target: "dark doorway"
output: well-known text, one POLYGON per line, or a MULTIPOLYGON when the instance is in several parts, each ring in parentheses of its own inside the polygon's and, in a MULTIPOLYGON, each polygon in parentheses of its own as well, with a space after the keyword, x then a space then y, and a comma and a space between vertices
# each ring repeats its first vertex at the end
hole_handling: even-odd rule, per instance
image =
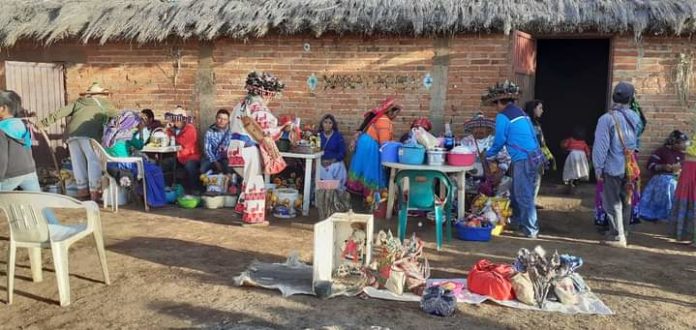
POLYGON ((594 137, 594 131, 598 118, 606 111, 609 79, 609 67, 610 39, 577 39, 549 40, 539 39, 537 43, 537 66, 535 86, 535 95, 537 99, 543 100, 545 110, 541 122, 548 145, 557 160, 558 170, 554 173, 548 173, 548 178, 558 182, 562 181, 562 170, 566 155, 560 146, 560 142, 572 134, 574 127, 579 126, 584 128, 586 141, 591 148, 594 137))

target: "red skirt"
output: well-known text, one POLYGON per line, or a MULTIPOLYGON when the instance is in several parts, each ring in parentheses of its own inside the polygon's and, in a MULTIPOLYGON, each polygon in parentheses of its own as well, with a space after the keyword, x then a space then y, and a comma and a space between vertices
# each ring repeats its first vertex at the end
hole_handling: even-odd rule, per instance
POLYGON ((677 199, 684 200, 692 201, 696 201, 696 159, 686 159, 683 163, 677 186, 675 195, 677 199))

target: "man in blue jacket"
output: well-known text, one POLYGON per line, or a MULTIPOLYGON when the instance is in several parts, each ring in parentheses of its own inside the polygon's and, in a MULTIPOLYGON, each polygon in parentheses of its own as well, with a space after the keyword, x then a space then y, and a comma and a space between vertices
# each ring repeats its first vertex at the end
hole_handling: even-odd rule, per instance
POLYGON ((209 127, 205 134, 204 147, 204 156, 200 170, 202 174, 212 169, 216 173, 220 173, 227 174, 231 173, 228 164, 227 151, 231 137, 231 133, 229 125, 230 119, 230 114, 228 110, 224 109, 219 109, 216 115, 216 122, 209 127))
POLYGON ((543 158, 531 121, 524 111, 515 104, 515 100, 519 97, 520 88, 513 83, 506 81, 488 89, 488 93, 482 97, 484 104, 495 106, 499 112, 496 116, 495 138, 492 147, 486 151, 486 158, 494 158, 502 148, 506 147, 512 159, 511 169, 512 175, 511 204, 513 210, 512 221, 513 226, 517 226, 524 236, 534 239, 538 236, 539 229, 535 204, 535 184, 537 179, 539 166, 543 166, 543 158))

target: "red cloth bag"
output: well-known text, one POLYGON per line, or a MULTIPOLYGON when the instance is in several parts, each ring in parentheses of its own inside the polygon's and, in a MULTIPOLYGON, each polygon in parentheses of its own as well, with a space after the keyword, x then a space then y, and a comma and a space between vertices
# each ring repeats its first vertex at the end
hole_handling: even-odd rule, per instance
POLYGON ((486 259, 481 259, 472 268, 467 279, 468 290, 477 294, 488 296, 497 300, 510 300, 515 299, 513 288, 509 279, 514 273, 512 266, 508 264, 494 264, 486 259))

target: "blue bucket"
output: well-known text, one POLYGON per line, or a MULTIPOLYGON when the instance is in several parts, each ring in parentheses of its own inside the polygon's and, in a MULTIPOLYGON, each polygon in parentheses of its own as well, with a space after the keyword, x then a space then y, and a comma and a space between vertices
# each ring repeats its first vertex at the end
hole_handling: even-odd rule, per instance
POLYGON ((418 144, 411 145, 403 145, 399 151, 399 162, 401 163, 415 165, 420 165, 424 163, 425 157, 426 152, 424 147, 418 144))
POLYGON ((381 162, 391 162, 396 163, 400 160, 398 159, 399 149, 403 145, 399 142, 390 141, 384 143, 380 148, 380 152, 381 162))
POLYGON ((459 222, 455 224, 455 228, 457 233, 457 237, 462 240, 469 241, 476 241, 485 242, 490 241, 491 237, 491 233, 493 229, 490 225, 483 227, 467 227, 463 222, 459 222))

